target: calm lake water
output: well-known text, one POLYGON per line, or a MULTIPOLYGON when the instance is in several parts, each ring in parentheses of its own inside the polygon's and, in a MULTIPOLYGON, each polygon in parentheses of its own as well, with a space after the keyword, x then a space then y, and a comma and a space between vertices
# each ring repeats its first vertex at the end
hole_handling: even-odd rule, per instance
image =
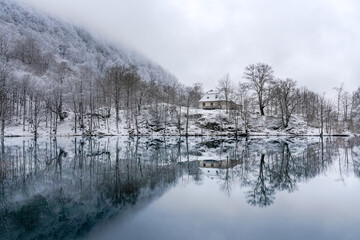
POLYGON ((198 137, 188 138, 140 138, 106 137, 102 138, 42 138, 35 141, 31 138, 5 138, 0 144, 0 239, 161 239, 349 239, 360 239, 360 138, 252 138, 244 139, 198 137))

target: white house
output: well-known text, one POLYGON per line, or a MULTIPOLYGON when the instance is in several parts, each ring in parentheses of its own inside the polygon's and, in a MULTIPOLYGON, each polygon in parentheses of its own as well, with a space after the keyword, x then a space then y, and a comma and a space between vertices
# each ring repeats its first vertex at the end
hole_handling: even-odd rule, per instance
MULTIPOLYGON (((226 100, 224 94, 216 91, 211 90, 205 94, 199 101, 199 108, 202 109, 208 109, 210 110, 215 109, 226 109, 226 100)), ((236 105, 233 101, 229 100, 228 101, 228 107, 229 109, 233 109, 236 105)))

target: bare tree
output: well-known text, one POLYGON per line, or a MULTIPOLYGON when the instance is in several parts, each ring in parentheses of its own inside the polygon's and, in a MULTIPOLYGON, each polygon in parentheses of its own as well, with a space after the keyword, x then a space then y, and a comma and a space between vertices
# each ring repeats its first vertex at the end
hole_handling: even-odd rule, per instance
POLYGON ((324 129, 324 120, 325 112, 324 114, 325 110, 324 112, 325 104, 325 92, 323 95, 318 98, 320 98, 319 100, 320 110, 319 108, 320 112, 319 114, 320 130, 320 137, 323 137, 324 129))
POLYGON ((40 93, 36 91, 34 94, 33 105, 34 105, 34 109, 32 122, 33 126, 33 131, 35 139, 37 138, 38 134, 38 129, 40 124, 41 118, 41 110, 42 112, 41 103, 41 95, 40 93))
POLYGON ((181 121, 182 112, 182 108, 185 104, 186 99, 188 99, 187 90, 185 86, 181 84, 177 87, 177 99, 178 97, 177 103, 178 107, 177 116, 177 128, 180 136, 182 134, 181 132, 182 128, 181 121))
POLYGON ((125 99, 125 104, 127 116, 128 129, 130 129, 131 120, 131 116, 133 115, 136 110, 137 100, 136 95, 137 97, 137 92, 139 91, 138 87, 140 82, 140 77, 137 72, 137 70, 135 66, 131 66, 126 69, 126 74, 124 75, 123 84, 123 88, 125 99))
POLYGON ((61 122, 62 121, 65 119, 66 115, 65 115, 63 110, 64 98, 63 93, 64 95, 64 84, 65 80, 71 73, 71 69, 66 61, 63 61, 58 65, 57 70, 58 82, 59 86, 58 91, 58 104, 56 108, 56 112, 61 122))
POLYGON ((336 111, 334 111, 333 105, 332 101, 328 99, 329 100, 325 101, 324 110, 324 114, 325 130, 327 134, 331 134, 331 133, 333 129, 333 125, 336 120, 337 122, 337 116, 336 111))
POLYGON ((354 121, 355 123, 355 129, 359 130, 360 128, 360 120, 359 122, 360 116, 360 87, 353 93, 352 104, 351 119, 356 119, 359 121, 354 121))
POLYGON ((224 94, 225 98, 226 109, 226 113, 230 112, 229 111, 229 96, 232 90, 232 85, 229 74, 226 74, 225 76, 221 78, 218 82, 218 90, 224 94))
POLYGON ((5 64, 4 65, 0 62, 1 66, 0 64, 0 110, 1 130, 1 136, 4 136, 5 134, 5 124, 8 108, 8 94, 9 88, 8 90, 7 83, 9 74, 5 64))
POLYGON ((342 95, 344 84, 345 83, 341 83, 340 87, 334 87, 334 89, 337 93, 337 119, 339 122, 340 114, 340 106, 342 95))
POLYGON ((264 115, 264 109, 268 104, 272 94, 268 94, 271 89, 271 83, 274 78, 272 67, 270 65, 263 63, 256 63, 258 64, 254 64, 248 65, 245 69, 243 78, 249 80, 251 89, 255 91, 257 95, 259 107, 261 115, 264 115))
POLYGON ((291 117, 296 108, 298 104, 298 91, 295 87, 297 82, 293 80, 288 78, 289 79, 283 80, 279 79, 276 83, 276 86, 275 91, 277 100, 279 104, 282 120, 282 124, 284 128, 287 128, 291 117))
MULTIPOLYGON (((130 110, 130 97, 131 97, 139 78, 134 68, 120 65, 116 65, 108 69, 105 77, 107 81, 111 87, 111 94, 113 98, 113 101, 115 105, 116 122, 116 126, 118 133, 119 131, 120 112, 121 96, 122 94, 125 95, 125 105, 128 110, 130 110)), ((128 119, 129 121, 130 111, 128 111, 128 119)))
POLYGON ((238 102, 240 109, 240 115, 243 122, 245 134, 249 133, 248 132, 248 128, 249 118, 251 106, 251 98, 249 94, 249 85, 245 83, 239 83, 237 93, 236 95, 238 96, 238 102))
POLYGON ((9 60, 10 53, 9 42, 6 36, 7 35, 1 34, 0 35, 0 58, 2 58, 6 61, 4 62, 8 62, 9 60))
MULTIPOLYGON (((197 83, 192 86, 193 87, 188 87, 186 90, 187 99, 186 104, 186 129, 185 136, 188 136, 189 134, 188 130, 189 130, 190 109, 191 102, 195 102, 197 103, 200 99, 202 95, 202 85, 198 83, 197 83)), ((197 107, 197 104, 196 105, 197 107)))
POLYGON ((351 102, 351 98, 352 98, 350 93, 346 91, 342 94, 341 99, 341 100, 343 107, 343 120, 345 123, 348 119, 348 111, 350 107, 351 102))
POLYGON ((27 115, 27 97, 29 85, 30 80, 30 76, 28 75, 27 75, 22 78, 21 87, 22 96, 23 114, 23 131, 25 131, 25 126, 27 115))
POLYGON ((198 108, 198 102, 201 98, 203 95, 203 87, 202 83, 194 83, 189 94, 190 100, 189 98, 190 102, 189 103, 191 107, 195 107, 198 108))
POLYGON ((110 83, 109 84, 112 88, 111 94, 113 98, 113 100, 115 104, 116 124, 117 131, 119 132, 119 125, 120 118, 119 114, 120 108, 120 98, 122 85, 121 83, 124 77, 125 73, 125 68, 122 66, 114 66, 107 70, 106 76, 106 80, 110 83))

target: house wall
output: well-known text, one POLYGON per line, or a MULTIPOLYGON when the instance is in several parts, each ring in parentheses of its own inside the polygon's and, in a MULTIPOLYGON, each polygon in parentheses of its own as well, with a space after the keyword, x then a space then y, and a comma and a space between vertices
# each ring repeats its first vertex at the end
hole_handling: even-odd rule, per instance
POLYGON ((199 104, 199 108, 202 109, 217 109, 221 107, 220 105, 219 107, 219 102, 215 102, 215 101, 213 102, 200 102, 199 104))
POLYGON ((220 105, 221 105, 221 109, 226 110, 226 102, 221 102, 220 105))
POLYGON ((199 167, 208 168, 218 168, 222 169, 227 168, 231 168, 237 165, 242 162, 241 160, 227 159, 223 160, 219 160, 215 161, 210 160, 200 160, 199 163, 199 167))
MULTIPOLYGON (((226 102, 224 101, 214 101, 212 102, 200 102, 199 104, 199 108, 202 109, 221 109, 226 110, 226 102)), ((229 104, 229 109, 230 107, 230 102, 229 104)))

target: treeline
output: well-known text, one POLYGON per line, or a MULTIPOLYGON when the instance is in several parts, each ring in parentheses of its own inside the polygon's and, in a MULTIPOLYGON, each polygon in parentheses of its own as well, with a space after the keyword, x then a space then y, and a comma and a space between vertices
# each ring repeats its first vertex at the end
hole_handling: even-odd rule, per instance
POLYGON ((23 131, 30 131, 37 135, 40 123, 44 123, 50 134, 57 134, 58 124, 68 117, 69 112, 74 114, 74 133, 82 132, 88 134, 93 134, 93 129, 104 123, 109 128, 109 119, 113 113, 116 119, 116 127, 118 131, 121 118, 126 119, 127 124, 138 131, 138 120, 141 110, 145 107, 152 115, 155 120, 167 119, 167 114, 173 114, 172 118, 180 119, 182 107, 195 107, 202 94, 202 88, 200 84, 196 84, 190 88, 178 83, 167 82, 152 75, 150 81, 146 81, 139 75, 137 66, 126 64, 115 64, 105 67, 98 68, 103 71, 95 71, 92 67, 83 65, 75 67, 66 60, 52 54, 43 52, 35 39, 27 37, 18 40, 16 44, 10 44, 5 35, 0 35, 0 105, 1 135, 5 134, 5 127, 10 124, 22 125, 23 131), (177 107, 173 110, 169 109, 169 105, 161 105, 158 103, 167 103, 177 107), (13 66, 20 66, 27 71, 19 71, 13 66), (125 111, 125 116, 119 114, 121 110, 125 111))
POLYGON ((282 120, 282 127, 287 129, 291 117, 295 114, 304 118, 308 125, 319 128, 320 135, 347 131, 354 132, 360 130, 360 87, 355 91, 351 93, 344 90, 344 84, 333 88, 337 92, 336 99, 327 98, 325 93, 320 94, 312 91, 305 87, 298 87, 297 82, 290 78, 282 79, 275 77, 273 69, 270 65, 264 63, 250 64, 245 68, 243 76, 244 81, 234 83, 230 78, 228 74, 219 80, 217 89, 222 90, 226 99, 231 98, 239 105, 235 112, 235 117, 240 115, 246 128, 250 114, 256 112, 261 115, 280 116, 282 120))

